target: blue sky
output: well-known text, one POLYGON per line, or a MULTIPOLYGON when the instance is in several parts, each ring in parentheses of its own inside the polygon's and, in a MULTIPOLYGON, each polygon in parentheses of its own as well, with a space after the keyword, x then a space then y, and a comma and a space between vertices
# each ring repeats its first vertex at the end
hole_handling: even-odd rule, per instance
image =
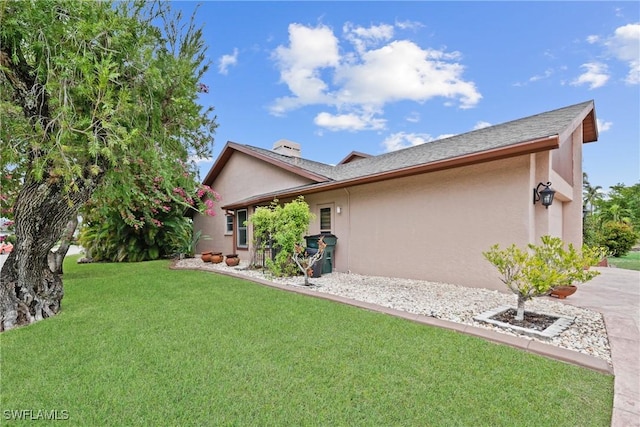
MULTIPOLYGON (((196 16, 203 29, 212 66, 202 81, 211 88, 202 98, 203 103, 214 105, 219 124, 211 159, 197 159, 203 178, 228 140, 270 149, 278 139, 287 139, 301 144, 303 157, 332 165, 354 150, 374 155, 593 99, 600 131, 599 141, 585 145, 583 166, 593 186, 632 185, 640 181, 640 8, 636 2, 209 2, 201 2, 196 16)), ((188 17, 198 2, 174 2, 188 17)))

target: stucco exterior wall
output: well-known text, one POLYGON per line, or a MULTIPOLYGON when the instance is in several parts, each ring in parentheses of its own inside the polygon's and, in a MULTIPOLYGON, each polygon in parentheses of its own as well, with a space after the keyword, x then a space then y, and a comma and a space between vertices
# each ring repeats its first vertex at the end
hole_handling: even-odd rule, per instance
MULTIPOLYGON (((529 185, 529 155, 516 158, 350 188, 350 242, 348 249, 349 270, 354 273, 447 282, 473 287, 504 288, 492 266, 483 258, 482 253, 495 243, 505 246, 512 243, 525 244, 529 242, 529 215, 531 192, 529 185)), ((339 264, 338 270, 345 271, 339 264)))
MULTIPOLYGON (((220 194, 222 198, 216 210, 216 215, 212 217, 201 215, 194 215, 194 230, 202 230, 202 237, 196 248, 196 254, 206 250, 218 251, 228 254, 234 252, 234 234, 225 234, 226 228, 226 220, 225 211, 218 207, 260 194, 308 184, 312 181, 252 157, 240 152, 235 152, 230 158, 221 172, 212 183, 211 187, 220 194)), ((249 255, 246 249, 242 250, 238 249, 237 252, 241 259, 248 259, 249 255)))
MULTIPOLYGON (((582 125, 573 132, 563 136, 558 149, 446 170, 305 195, 305 199, 316 217, 309 227, 309 234, 320 233, 320 208, 330 207, 332 218, 331 232, 338 237, 334 258, 334 271, 435 281, 507 291, 495 269, 481 254, 496 243, 503 247, 513 244, 523 247, 530 243, 539 243, 541 236, 548 234, 561 237, 566 243, 582 244, 582 125), (533 190, 540 183, 549 181, 557 192, 553 205, 546 209, 539 203, 533 204, 533 190)), ((211 186, 224 197, 220 205, 229 204, 262 194, 309 184, 309 180, 237 151, 230 158, 211 186)), ((234 235, 225 235, 226 221, 224 213, 220 208, 218 216, 212 217, 195 216, 195 227, 214 239, 200 241, 197 251, 212 250, 227 253, 234 251, 234 235)), ((249 260, 250 250, 236 250, 242 259, 249 260)), ((250 216, 254 206, 248 206, 250 216)), ((249 226, 248 237, 251 242, 251 231, 249 226)))

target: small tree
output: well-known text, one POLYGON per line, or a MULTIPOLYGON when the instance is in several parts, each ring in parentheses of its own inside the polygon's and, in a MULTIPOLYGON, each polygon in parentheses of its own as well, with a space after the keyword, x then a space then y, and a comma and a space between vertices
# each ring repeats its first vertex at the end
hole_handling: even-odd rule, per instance
POLYGON ((590 248, 584 244, 581 251, 576 250, 572 244, 568 244, 568 249, 564 249, 562 239, 555 237, 543 236, 541 245, 528 244, 528 250, 521 250, 514 244, 503 250, 497 244, 492 246, 490 250, 483 253, 484 257, 496 267, 502 276, 501 280, 511 291, 517 295, 517 311, 516 320, 524 321, 524 308, 526 301, 536 297, 548 295, 555 286, 571 285, 587 282, 600 273, 596 271, 589 270, 585 267, 597 264, 606 254, 603 248, 590 248))
POLYGON ((304 285, 309 287, 309 277, 312 273, 314 265, 323 258, 324 252, 326 245, 321 237, 318 241, 318 250, 313 254, 309 253, 308 249, 299 244, 296 244, 294 249, 293 260, 304 275, 305 280, 304 285))
POLYGON ((269 207, 259 207, 249 220, 254 225, 254 239, 262 239, 260 243, 264 249, 266 244, 271 243, 271 249, 277 252, 274 259, 267 261, 267 266, 271 272, 277 276, 293 275, 296 271, 296 265, 293 259, 296 244, 300 243, 304 234, 308 228, 310 222, 314 217, 303 197, 301 196, 281 206, 275 199, 269 207))

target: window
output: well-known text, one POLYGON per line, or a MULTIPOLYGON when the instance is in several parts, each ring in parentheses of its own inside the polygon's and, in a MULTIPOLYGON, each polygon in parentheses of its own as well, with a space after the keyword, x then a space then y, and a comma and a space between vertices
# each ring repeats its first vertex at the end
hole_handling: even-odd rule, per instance
POLYGON ((332 229, 331 212, 331 207, 321 207, 320 210, 320 232, 328 232, 330 233, 332 229))
POLYGON ((237 232, 238 230, 237 239, 237 248, 247 248, 248 246, 246 220, 247 222, 247 209, 239 210, 236 212, 237 217, 237 232))
POLYGON ((226 218, 226 224, 225 235, 232 235, 233 233, 234 220, 234 216, 232 215, 227 215, 226 218))

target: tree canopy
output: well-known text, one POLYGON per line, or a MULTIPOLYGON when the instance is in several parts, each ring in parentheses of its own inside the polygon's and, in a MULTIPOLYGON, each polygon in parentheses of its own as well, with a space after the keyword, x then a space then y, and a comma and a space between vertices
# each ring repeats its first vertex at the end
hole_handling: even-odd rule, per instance
POLYGON ((208 66, 201 29, 172 11, 167 3, 137 1, 131 2, 96 2, 57 0, 39 0, 22 2, 0 1, 0 141, 2 148, 0 170, 3 210, 14 219, 17 242, 1 273, 0 300, 1 330, 56 314, 63 293, 61 278, 49 271, 46 261, 48 252, 60 237, 66 225, 95 194, 102 194, 130 209, 133 198, 126 188, 136 179, 136 168, 143 162, 147 170, 154 170, 163 180, 163 188, 171 188, 176 162, 186 162, 189 156, 208 156, 217 124, 212 107, 204 108, 200 102, 200 94, 208 90, 201 80, 208 66))

